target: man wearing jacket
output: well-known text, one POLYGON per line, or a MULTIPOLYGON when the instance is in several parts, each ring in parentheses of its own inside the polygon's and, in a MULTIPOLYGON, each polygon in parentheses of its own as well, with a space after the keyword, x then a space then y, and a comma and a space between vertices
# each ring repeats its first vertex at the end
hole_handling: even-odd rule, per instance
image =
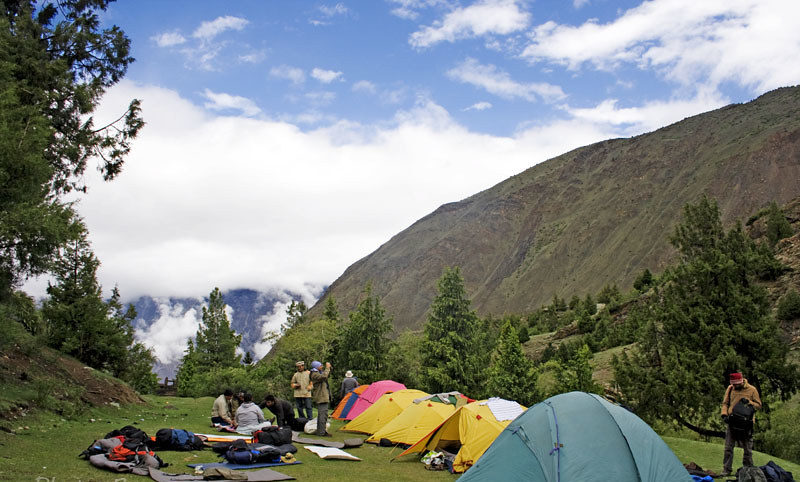
POLYGON ((739 372, 730 373, 730 384, 727 389, 721 407, 721 414, 726 426, 725 445, 723 463, 723 471, 721 475, 726 476, 731 474, 732 470, 734 446, 738 443, 743 449, 743 466, 753 466, 752 456, 753 440, 751 429, 747 435, 737 436, 732 430, 729 422, 729 418, 737 404, 749 405, 755 410, 761 409, 762 405, 759 394, 756 388, 748 383, 739 372))
POLYGON ((315 434, 321 436, 331 436, 326 430, 327 426, 328 410, 330 399, 330 391, 327 380, 331 369, 331 364, 326 361, 324 370, 322 370, 322 363, 318 361, 313 361, 310 379, 313 384, 312 393, 312 397, 317 406, 318 415, 317 420, 317 429, 315 434))
POLYGON ((291 384, 299 418, 305 417, 309 420, 313 418, 311 394, 312 385, 310 381, 310 372, 305 368, 304 361, 298 361, 296 364, 296 370, 291 380, 291 384))

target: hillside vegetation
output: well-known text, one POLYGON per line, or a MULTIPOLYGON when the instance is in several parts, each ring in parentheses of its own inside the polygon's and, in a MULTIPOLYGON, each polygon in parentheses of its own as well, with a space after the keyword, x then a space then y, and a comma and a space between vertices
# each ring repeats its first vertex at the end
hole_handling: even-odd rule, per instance
MULTIPOLYGON (((565 297, 595 293, 608 283, 627 289, 642 270, 661 271, 675 256, 667 238, 686 203, 695 201, 704 193, 718 201, 725 225, 748 217, 772 201, 784 204, 800 194, 800 86, 772 91, 747 104, 733 105, 687 119, 654 132, 627 139, 615 139, 580 148, 537 165, 489 189, 458 202, 444 205, 397 235, 369 255, 353 264, 331 285, 326 295, 333 295, 344 312, 354 309, 365 284, 371 280, 375 292, 400 329, 421 327, 435 292, 435 283, 446 266, 460 266, 464 275, 468 293, 480 315, 530 312, 556 296, 565 297)), ((326 298, 321 299, 311 310, 311 315, 320 315, 326 298)))

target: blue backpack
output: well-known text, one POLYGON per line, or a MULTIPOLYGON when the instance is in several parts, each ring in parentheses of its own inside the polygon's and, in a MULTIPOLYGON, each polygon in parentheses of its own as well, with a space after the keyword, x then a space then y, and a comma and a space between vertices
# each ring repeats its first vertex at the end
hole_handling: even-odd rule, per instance
POLYGON ((181 429, 159 429, 156 434, 156 444, 158 449, 163 450, 189 451, 202 449, 205 446, 203 440, 192 432, 181 429))
POLYGON ((774 462, 774 461, 770 461, 765 465, 760 467, 764 474, 768 482, 794 482, 793 476, 791 472, 788 472, 774 462))
POLYGON ((234 464, 246 465, 258 463, 280 463, 280 450, 273 446, 262 444, 248 444, 241 439, 233 442, 227 451, 224 455, 225 460, 234 464))

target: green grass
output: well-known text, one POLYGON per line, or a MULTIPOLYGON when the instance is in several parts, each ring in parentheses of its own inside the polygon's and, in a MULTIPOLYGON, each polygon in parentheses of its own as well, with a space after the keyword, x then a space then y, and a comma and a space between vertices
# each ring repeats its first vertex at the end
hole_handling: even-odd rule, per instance
MULTIPOLYGON (((67 420, 52 414, 43 412, 18 418, 5 424, 17 433, 0 432, 0 480, 35 480, 39 477, 46 477, 51 481, 91 481, 150 480, 135 475, 106 472, 96 468, 76 456, 98 438, 102 438, 107 432, 128 425, 135 425, 151 435, 161 428, 182 428, 198 433, 212 433, 208 418, 213 399, 208 397, 195 399, 152 396, 145 396, 148 405, 92 408, 73 420, 67 420)), ((295 443, 298 448, 296 456, 302 463, 294 466, 280 466, 273 469, 302 480, 351 480, 357 473, 372 480, 412 481, 421 480, 455 480, 454 476, 446 472, 430 472, 412 455, 390 463, 391 458, 400 453, 400 449, 380 447, 368 444, 347 451, 363 461, 324 460, 295 443)), ((184 452, 161 451, 157 454, 170 465, 165 470, 169 472, 192 473, 187 464, 217 462, 221 459, 210 449, 200 451, 184 452)), ((334 436, 330 440, 342 440, 360 435, 338 431, 343 422, 332 420, 331 432, 334 436)))
MULTIPOLYGON (((213 399, 208 397, 196 399, 148 396, 146 405, 128 405, 118 409, 111 406, 90 409, 75 419, 69 420, 45 412, 19 417, 5 425, 14 429, 16 434, 0 432, 0 480, 35 480, 39 477, 47 477, 49 481, 93 481, 150 480, 146 478, 127 474, 115 474, 97 469, 76 456, 96 439, 102 437, 109 431, 127 425, 135 425, 153 436, 159 428, 182 428, 201 433, 209 433, 208 416, 213 399)), ((390 463, 391 458, 400 453, 400 449, 380 447, 370 444, 346 451, 360 458, 361 462, 330 460, 322 460, 298 444, 297 458, 303 463, 293 466, 281 466, 274 469, 302 480, 351 480, 355 477, 386 481, 455 480, 456 476, 443 472, 428 472, 414 455, 390 463)), ((664 437, 667 443, 683 463, 693 461, 704 468, 717 471, 721 469, 723 447, 721 443, 708 443, 674 437, 664 437)), ((216 462, 220 458, 209 449, 192 452, 159 452, 159 456, 171 465, 166 470, 170 472, 191 473, 186 464, 216 462)), ((800 465, 755 452, 754 459, 756 464, 761 465, 772 459, 787 470, 800 474, 800 465)), ((344 424, 332 420, 333 440, 344 440, 358 435, 337 430, 344 424)), ((741 463, 741 449, 737 449, 735 455, 735 468, 741 463)))
MULTIPOLYGON (((710 443, 673 437, 662 437, 683 464, 694 462, 702 468, 720 473, 722 469, 723 448, 722 439, 717 443, 710 443)), ((765 465, 768 461, 772 460, 789 472, 800 475, 800 465, 759 452, 753 451, 753 464, 757 466, 765 465)), ((741 465, 743 452, 741 448, 735 448, 733 468, 734 473, 741 465)))

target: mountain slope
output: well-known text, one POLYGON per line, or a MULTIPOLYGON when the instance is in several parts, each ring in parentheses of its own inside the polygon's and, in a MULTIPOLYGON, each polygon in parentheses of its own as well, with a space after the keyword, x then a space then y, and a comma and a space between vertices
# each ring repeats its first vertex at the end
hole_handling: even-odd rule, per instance
MULTIPOLYGON (((446 266, 460 266, 474 306, 480 314, 525 313, 552 299, 552 295, 567 296, 595 293, 611 282, 627 288, 644 267, 659 272, 673 255, 667 239, 679 217, 683 206, 705 193, 717 199, 726 222, 747 217, 772 200, 783 203, 800 194, 800 87, 774 90, 747 104, 728 106, 634 138, 609 140, 574 150, 535 166, 491 188, 459 202, 447 204, 413 224, 366 257, 353 264, 329 288, 344 313, 354 308, 368 280, 398 327, 420 327, 435 293, 435 283, 446 266)), ((324 297, 311 310, 312 316, 321 313, 324 297)))

